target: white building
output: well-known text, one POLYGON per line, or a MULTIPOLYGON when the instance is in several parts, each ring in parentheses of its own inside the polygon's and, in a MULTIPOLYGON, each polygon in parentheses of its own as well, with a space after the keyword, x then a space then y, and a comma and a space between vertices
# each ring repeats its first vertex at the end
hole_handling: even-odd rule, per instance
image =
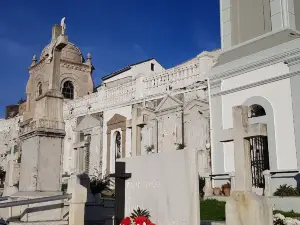
POLYGON ((298 173, 300 164, 299 101, 299 87, 300 25, 300 4, 299 0, 283 1, 263 1, 259 0, 241 1, 237 4, 229 0, 221 0, 221 18, 222 52, 218 60, 209 73, 211 97, 212 143, 212 172, 215 186, 219 186, 228 178, 230 173, 235 171, 233 146, 232 142, 221 143, 221 129, 233 128, 232 111, 232 106, 243 105, 250 106, 249 123, 267 123, 268 138, 258 137, 250 138, 251 146, 251 157, 253 180, 253 186, 260 191, 264 188, 265 183, 262 171, 268 170, 271 176, 271 188, 270 193, 274 192, 280 184, 287 184, 295 186, 298 182, 298 173))

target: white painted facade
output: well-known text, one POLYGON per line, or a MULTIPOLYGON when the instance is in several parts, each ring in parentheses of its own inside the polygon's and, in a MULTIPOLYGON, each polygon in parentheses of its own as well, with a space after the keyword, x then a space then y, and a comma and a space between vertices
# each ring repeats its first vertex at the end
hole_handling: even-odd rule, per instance
MULTIPOLYGON (((292 106, 290 86, 290 79, 286 79, 280 81, 259 86, 222 96, 222 114, 223 128, 225 129, 232 128, 232 106, 243 105, 247 99, 253 96, 261 96, 267 99, 273 107, 274 113, 275 132, 277 151, 277 170, 286 170, 297 169, 297 161, 294 130, 292 106)), ((233 147, 232 143, 223 143, 224 147, 225 159, 225 172, 229 172, 234 171, 233 164, 233 147)))
MULTIPOLYGON (((273 108, 274 114, 275 132, 277 156, 277 170, 284 170, 297 169, 297 162, 294 131, 293 116, 291 93, 290 79, 277 81, 235 92, 228 94, 222 95, 222 121, 223 129, 232 128, 232 106, 242 105, 251 97, 256 96, 260 96, 269 101, 273 108)), ((230 91, 236 88, 273 78, 289 73, 289 67, 283 63, 277 63, 277 64, 253 71, 234 77, 222 81, 221 91, 230 91)), ((234 171, 233 158, 233 143, 223 143, 224 147, 223 149, 225 157, 225 172, 229 172, 234 171)))

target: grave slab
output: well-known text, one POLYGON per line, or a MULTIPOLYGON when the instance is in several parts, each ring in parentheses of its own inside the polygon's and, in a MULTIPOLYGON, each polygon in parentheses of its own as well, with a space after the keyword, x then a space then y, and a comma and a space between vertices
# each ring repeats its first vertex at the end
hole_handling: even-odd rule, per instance
POLYGON ((198 181, 197 152, 190 150, 176 150, 178 151, 166 152, 143 156, 127 158, 117 160, 125 163, 125 172, 132 175, 125 182, 125 216, 129 216, 133 210, 139 208, 149 210, 151 217, 151 221, 157 225, 164 225, 168 224, 181 225, 200 224, 199 185, 198 181))

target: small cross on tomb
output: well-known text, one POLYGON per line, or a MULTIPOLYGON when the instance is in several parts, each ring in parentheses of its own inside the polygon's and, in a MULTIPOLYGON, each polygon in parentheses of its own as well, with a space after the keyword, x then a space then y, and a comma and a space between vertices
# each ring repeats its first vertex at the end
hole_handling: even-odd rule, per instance
POLYGON ((116 224, 120 224, 121 220, 125 217, 125 181, 130 178, 131 178, 131 173, 126 173, 125 166, 125 162, 116 162, 115 165, 115 173, 109 175, 110 177, 115 178, 115 196, 116 200, 115 211, 116 224))
POLYGON ((250 143, 249 138, 259 136, 267 136, 267 128, 266 124, 262 124, 258 123, 254 124, 248 124, 248 106, 234 106, 233 109, 233 128, 221 131, 220 142, 227 142, 234 141, 234 159, 236 181, 235 188, 238 191, 252 191, 252 177, 251 166, 250 147, 250 143))

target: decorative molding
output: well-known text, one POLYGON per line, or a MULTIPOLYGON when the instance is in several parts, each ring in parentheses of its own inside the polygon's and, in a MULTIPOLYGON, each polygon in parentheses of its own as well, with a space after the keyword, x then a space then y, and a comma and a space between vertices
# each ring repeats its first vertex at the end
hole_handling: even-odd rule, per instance
POLYGON ((79 64, 72 62, 67 61, 65 60, 61 60, 60 66, 71 70, 75 70, 79 71, 86 72, 90 73, 92 71, 91 66, 84 64, 79 64))
POLYGON ((45 59, 40 60, 38 63, 37 63, 29 68, 29 72, 30 74, 34 74, 38 71, 39 71, 44 67, 46 63, 45 64, 45 59))
POLYGON ((262 81, 256 82, 249 84, 245 85, 235 88, 230 89, 225 91, 221 91, 217 93, 212 94, 211 97, 215 97, 229 94, 240 91, 251 88, 258 86, 264 85, 270 83, 282 80, 290 78, 294 76, 300 75, 300 71, 296 71, 298 72, 289 73, 275 77, 267 79, 262 81))
POLYGON ((240 75, 244 73, 250 72, 255 70, 282 62, 287 61, 291 61, 291 63, 294 59, 298 59, 300 54, 300 50, 299 48, 279 54, 275 55, 274 55, 270 57, 260 60, 254 62, 240 67, 225 71, 225 72, 215 74, 210 76, 210 81, 212 81, 226 79, 240 75))

